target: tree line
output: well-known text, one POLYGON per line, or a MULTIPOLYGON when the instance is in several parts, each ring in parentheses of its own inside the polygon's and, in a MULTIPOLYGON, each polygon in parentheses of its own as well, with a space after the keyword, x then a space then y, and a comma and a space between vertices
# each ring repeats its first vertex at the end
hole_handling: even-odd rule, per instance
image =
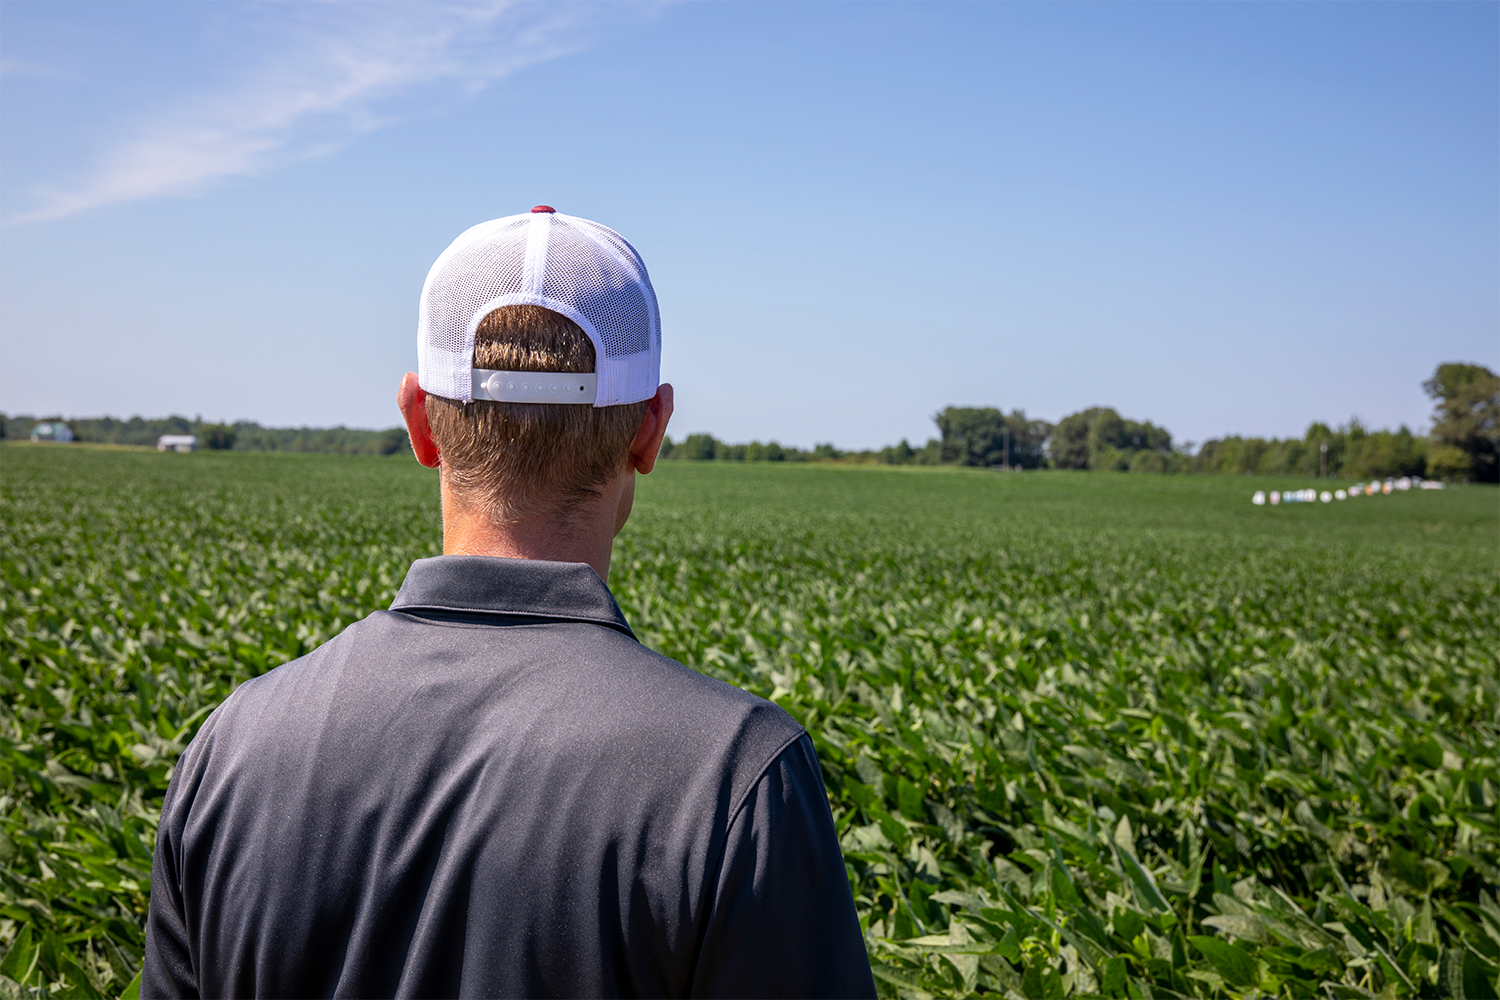
POLYGON ((389 455, 408 450, 405 428, 365 430, 342 427, 326 428, 268 428, 254 422, 212 423, 176 415, 154 419, 137 416, 126 419, 107 417, 64 420, 60 417, 8 416, 0 412, 0 439, 26 439, 37 422, 65 422, 78 441, 91 443, 154 446, 161 435, 195 435, 202 448, 214 450, 307 452, 313 453, 389 455))
MULTIPOLYGON (((1065 416, 1056 423, 1028 418, 1020 408, 1007 414, 994 407, 947 407, 933 417, 939 434, 917 447, 905 440, 876 450, 842 450, 827 442, 805 450, 773 441, 730 444, 706 433, 690 434, 678 443, 666 438, 659 455, 666 460, 711 461, 829 462, 900 465, 952 465, 1020 469, 1056 468, 1161 473, 1268 474, 1352 478, 1417 475, 1453 480, 1500 481, 1500 377, 1480 364, 1442 364, 1422 386, 1435 403, 1431 433, 1421 437, 1404 426, 1394 430, 1369 430, 1355 418, 1336 428, 1314 421, 1301 438, 1226 437, 1207 440, 1195 449, 1177 445, 1168 430, 1148 421, 1128 420, 1111 407, 1093 407, 1065 416)), ((162 434, 193 434, 208 449, 392 455, 409 449, 405 429, 269 428, 253 422, 211 423, 179 416, 148 420, 137 416, 124 421, 109 417, 65 420, 78 441, 152 446, 162 434)), ((0 438, 26 438, 39 419, 0 413, 0 438)))
POLYGON ((1056 423, 1028 418, 1023 409, 1005 413, 996 407, 947 407, 933 417, 940 435, 915 448, 906 440, 878 450, 844 451, 826 443, 805 451, 772 441, 730 445, 708 434, 691 434, 680 443, 664 442, 661 458, 680 460, 779 461, 826 461, 904 465, 953 465, 1021 469, 1054 468, 1164 473, 1275 474, 1353 478, 1417 475, 1454 480, 1500 482, 1500 377, 1482 365, 1442 364, 1422 386, 1435 403, 1431 433, 1421 437, 1403 425, 1396 430, 1369 430, 1356 417, 1336 429, 1315 421, 1300 438, 1225 437, 1207 440, 1195 449, 1176 445, 1169 431, 1148 421, 1128 420, 1111 407, 1092 407, 1066 416, 1056 423))

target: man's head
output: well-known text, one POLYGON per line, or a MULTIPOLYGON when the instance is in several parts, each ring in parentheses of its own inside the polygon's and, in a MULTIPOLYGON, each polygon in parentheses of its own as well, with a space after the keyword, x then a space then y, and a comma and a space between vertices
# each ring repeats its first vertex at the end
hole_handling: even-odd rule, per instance
MULTIPOLYGON (((646 408, 645 401, 602 407, 564 404, 475 400, 465 403, 428 394, 425 405, 432 438, 442 458, 444 482, 462 506, 480 512, 494 524, 509 524, 541 518, 566 518, 580 507, 601 499, 603 487, 625 471, 630 448, 646 408)), ((537 306, 512 304, 490 311, 476 331, 473 365, 476 369, 520 372, 589 373, 595 370, 595 348, 580 328, 565 316, 537 306)))
POLYGON ((671 387, 658 384, 660 337, 655 296, 639 256, 619 235, 595 223, 556 214, 541 205, 531 213, 480 225, 462 234, 434 264, 423 290, 419 326, 419 373, 404 380, 399 398, 419 461, 442 466, 446 537, 450 513, 482 521, 492 528, 545 523, 570 529, 577 522, 623 524, 633 490, 633 473, 650 471, 671 410, 671 387))

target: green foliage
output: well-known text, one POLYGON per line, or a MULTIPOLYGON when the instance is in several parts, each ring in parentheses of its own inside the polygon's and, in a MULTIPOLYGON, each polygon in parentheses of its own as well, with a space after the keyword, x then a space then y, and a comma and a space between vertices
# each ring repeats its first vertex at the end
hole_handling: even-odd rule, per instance
POLYGON ((1063 418, 1053 431, 1048 447, 1053 467, 1057 468, 1126 471, 1174 472, 1179 470, 1183 458, 1172 451, 1170 432, 1151 423, 1124 419, 1112 408, 1094 407, 1063 418))
POLYGON ((1470 456, 1461 449, 1451 445, 1440 445, 1433 449, 1428 458, 1428 473, 1434 478, 1450 481, 1459 481, 1468 480, 1473 472, 1473 464, 1470 456))
POLYGON ((1322 423, 1313 423, 1302 439, 1271 439, 1231 437, 1206 441, 1190 461, 1191 471, 1228 474, 1319 476, 1324 473, 1331 478, 1355 478, 1418 475, 1445 477, 1441 471, 1429 468, 1428 442, 1403 426, 1396 430, 1369 431, 1355 418, 1335 431, 1322 423), (1326 443, 1328 450, 1325 458, 1320 447, 1326 443))
POLYGON ((1481 482, 1500 482, 1500 376, 1483 366, 1468 364, 1441 364, 1423 387, 1436 402, 1432 436, 1443 447, 1443 469, 1452 471, 1456 478, 1471 476, 1481 482), (1454 451, 1465 456, 1461 460, 1454 451))
POLYGON ((1336 450, 1338 440, 1330 440, 1329 476, 1352 478, 1416 475, 1426 474, 1426 442, 1403 425, 1394 432, 1383 430, 1357 435, 1353 433, 1357 422, 1351 421, 1345 453, 1336 450))
POLYGON ((752 441, 747 444, 730 444, 706 433, 688 435, 681 443, 674 443, 670 437, 664 439, 659 455, 661 459, 700 461, 834 462, 844 464, 935 465, 940 463, 940 446, 937 439, 930 439, 922 449, 915 449, 904 439, 896 445, 877 450, 843 451, 829 443, 820 443, 809 451, 771 441, 767 443, 752 441))
POLYGON ((398 453, 409 453, 410 445, 408 433, 404 427, 394 427, 383 432, 379 450, 382 455, 390 455, 398 453))
POLYGON ((204 442, 210 450, 232 450, 236 439, 236 432, 232 427, 221 424, 216 424, 205 427, 206 435, 204 442))
POLYGON ((912 448, 907 439, 903 438, 897 445, 887 447, 882 449, 878 459, 882 464, 905 465, 915 463, 918 455, 917 451, 912 448))
POLYGON ((1045 445, 1054 428, 1044 421, 1028 421, 1023 411, 1017 409, 1007 416, 995 408, 967 408, 949 406, 933 417, 941 433, 941 456, 944 463, 984 467, 1005 466, 1036 469, 1045 463, 1045 445))
MULTIPOLYGON (((617 543, 610 583, 647 645, 780 702, 813 733, 879 985, 887 995, 1164 996, 1487 995, 1500 972, 1500 739, 1500 562, 1494 489, 1399 494, 1380 504, 1253 508, 1248 492, 1277 484, 1215 477, 997 476, 976 470, 667 462, 639 483, 635 516, 617 543)), ((0 976, 52 995, 120 994, 138 967, 156 815, 172 763, 209 710, 238 682, 301 654, 391 598, 410 559, 437 551, 436 477, 411 461, 201 452, 191 455, 6 447, 0 491, 4 553, 0 583, 0 976)))
POLYGON ((689 435, 679 446, 669 451, 669 456, 678 459, 696 461, 714 460, 721 444, 712 435, 701 433, 689 435))

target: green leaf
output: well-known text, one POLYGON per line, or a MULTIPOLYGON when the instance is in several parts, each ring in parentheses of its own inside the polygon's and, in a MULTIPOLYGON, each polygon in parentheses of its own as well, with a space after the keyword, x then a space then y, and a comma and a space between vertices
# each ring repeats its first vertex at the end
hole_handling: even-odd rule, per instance
POLYGON ((923 797, 921 789, 905 777, 900 777, 897 782, 897 788, 898 808, 901 814, 911 821, 920 823, 925 821, 925 815, 923 807, 923 797))
POLYGON ((1137 901, 1142 907, 1165 913, 1170 912, 1171 908, 1159 891, 1149 873, 1144 870, 1130 853, 1123 850, 1117 850, 1116 855, 1132 883, 1137 901))
POLYGON ((1127 980, 1127 994, 1130 1000, 1149 1000, 1153 995, 1145 985, 1135 978, 1131 978, 1127 980))
POLYGON ((40 948, 34 940, 31 925, 24 925, 0 965, 0 975, 4 975, 24 986, 33 974, 40 955, 40 948))
POLYGON ((1105 964, 1101 988, 1104 996, 1118 1000, 1123 1000, 1128 996, 1127 987, 1127 959, 1122 956, 1117 956, 1108 960, 1105 964))
POLYGON ((910 996, 914 1000, 933 1000, 934 994, 923 989, 922 977, 915 973, 878 962, 872 962, 871 970, 874 977, 900 987, 904 995, 910 996))
POLYGON ((1492 971, 1486 968, 1482 959, 1466 947, 1446 949, 1443 965, 1444 981, 1450 996, 1458 1000, 1496 1000, 1497 993, 1492 971))
POLYGON ((1239 948, 1215 938, 1203 936, 1188 936, 1189 942, 1206 957, 1215 970, 1228 982, 1235 986, 1246 987, 1257 985, 1259 981, 1259 973, 1255 960, 1239 948))
POLYGON ((1266 943, 1269 938, 1264 924, 1257 917, 1238 915, 1219 915, 1203 918, 1202 923, 1238 938, 1259 943, 1266 943))
POLYGON ((1059 865, 1052 865, 1050 869, 1050 883, 1054 899, 1063 906, 1071 910, 1081 906, 1081 900, 1065 868, 1059 865))
POLYGON ((1022 979, 1022 994, 1029 1000, 1062 1000, 1064 994, 1060 973, 1044 959, 1037 958, 1027 963, 1022 979))
POLYGON ((1419 858, 1398 844, 1394 844, 1390 852, 1390 862, 1392 870, 1402 879, 1419 891, 1427 889, 1429 876, 1419 858))
POLYGON ((140 1000, 141 981, 143 972, 137 972, 125 989, 119 996, 119 1000, 140 1000))
POLYGON ((1433 769, 1441 767, 1443 762, 1443 749, 1436 739, 1430 737, 1423 742, 1411 745, 1407 751, 1411 759, 1433 769))
POLYGON ((1145 922, 1141 914, 1136 911, 1123 907, 1116 907, 1111 916, 1111 921, 1115 933, 1128 941, 1132 940, 1141 933, 1145 926, 1145 922))
POLYGON ((1020 937, 1014 926, 1008 926, 1005 934, 1001 940, 995 947, 995 952, 1012 962, 1019 964, 1021 959, 1020 937))
POLYGON ((905 827, 895 818, 887 814, 880 817, 879 822, 879 827, 881 831, 891 843, 903 849, 911 838, 905 827))

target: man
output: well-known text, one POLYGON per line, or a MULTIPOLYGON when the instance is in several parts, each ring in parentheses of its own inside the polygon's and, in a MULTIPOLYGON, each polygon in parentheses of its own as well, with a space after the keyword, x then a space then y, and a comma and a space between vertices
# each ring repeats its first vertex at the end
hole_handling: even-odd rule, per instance
POLYGON ((407 374, 397 394, 417 460, 440 469, 444 556, 415 562, 390 610, 375 613, 308 655, 242 685, 211 715, 178 763, 163 806, 153 873, 142 996, 874 996, 874 989, 814 749, 805 731, 777 707, 642 648, 606 587, 612 540, 630 515, 635 474, 651 472, 672 411, 672 387, 659 383, 660 333, 655 295, 640 256, 613 230, 539 206, 530 213, 481 224, 461 235, 434 264, 421 294, 418 375, 407 374))

